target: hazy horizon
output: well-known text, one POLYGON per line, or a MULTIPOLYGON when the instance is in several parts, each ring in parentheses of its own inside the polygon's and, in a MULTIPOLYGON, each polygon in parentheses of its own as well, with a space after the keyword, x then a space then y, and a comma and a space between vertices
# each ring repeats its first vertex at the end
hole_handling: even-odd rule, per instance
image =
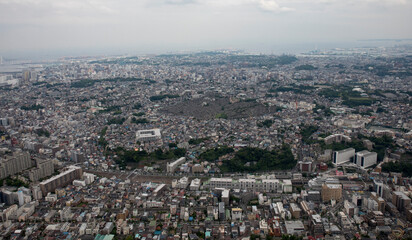
POLYGON ((159 53, 186 51, 196 51, 222 49, 239 49, 251 52, 272 53, 276 54, 287 53, 297 53, 310 50, 341 47, 384 46, 400 43, 390 39, 412 39, 412 30, 409 25, 412 20, 412 0, 350 0, 346 1, 330 0, 160 0, 118 0, 0 0, 0 56, 11 58, 31 57, 95 55, 159 53), (388 41, 374 41, 374 39, 383 39, 388 41))

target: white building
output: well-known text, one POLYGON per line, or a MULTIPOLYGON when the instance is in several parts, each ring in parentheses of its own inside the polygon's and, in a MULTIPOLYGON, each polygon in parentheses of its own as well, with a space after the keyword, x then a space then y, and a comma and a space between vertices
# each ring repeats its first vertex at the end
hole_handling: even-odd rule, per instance
POLYGON ((136 140, 139 141, 145 142, 150 141, 154 141, 161 138, 161 136, 160 129, 151 129, 147 130, 141 130, 137 131, 136 136, 136 140))
POLYGON ((95 177, 97 177, 93 174, 89 173, 83 173, 83 178, 84 180, 87 185, 93 183, 95 181, 95 177))
POLYGON ((335 165, 339 165, 350 161, 355 155, 355 149, 351 148, 350 148, 339 151, 334 151, 333 154, 333 164, 335 165))
POLYGON ((242 217, 242 209, 240 208, 232 208, 232 220, 236 221, 240 221, 242 217))
POLYGON ((155 189, 153 192, 153 195, 156 196, 160 194, 166 187, 166 185, 164 184, 159 184, 155 189))
POLYGON ((13 78, 13 76, 11 75, 0 75, 0 87, 7 86, 15 86, 19 85, 20 81, 17 79, 13 78))
POLYGON ((178 180, 174 179, 172 182, 172 188, 179 188, 184 189, 189 185, 188 180, 188 178, 186 177, 182 177, 182 178, 178 180))
POLYGON ((227 189, 223 189, 222 194, 221 192, 221 196, 222 202, 223 202, 228 205, 229 205, 230 197, 230 191, 227 189))
POLYGON ((377 153, 375 152, 370 152, 366 150, 362 150, 364 151, 357 152, 354 159, 354 163, 363 168, 366 168, 371 166, 377 163, 377 153))
POLYGON ((204 183, 209 187, 213 189, 217 188, 234 189, 238 189, 250 191, 269 192, 273 192, 282 193, 283 191, 288 192, 292 192, 292 184, 290 180, 285 180, 281 181, 277 179, 255 179, 251 178, 241 179, 235 180, 231 178, 211 178, 208 182, 204 183))
POLYGON ((290 235, 303 235, 305 233, 305 229, 302 221, 285 221, 286 233, 290 235))
POLYGON ((344 141, 347 142, 351 142, 351 138, 348 136, 341 134, 332 134, 334 135, 330 135, 324 138, 325 145, 326 144, 330 144, 334 142, 340 142, 344 141))
POLYGON ((233 189, 232 178, 211 178, 208 183, 209 187, 214 188, 226 188, 233 189))
POLYGON ((283 180, 282 189, 284 193, 292 193, 293 189, 291 180, 283 180))
POLYGON ((86 182, 83 180, 74 180, 73 183, 74 186, 84 186, 82 187, 86 186, 86 182))
POLYGON ((173 162, 169 163, 167 163, 167 172, 172 173, 174 172, 179 165, 183 164, 186 160, 186 158, 184 157, 182 157, 178 159, 173 162))
POLYGON ((19 206, 21 206, 25 203, 24 200, 24 196, 23 191, 19 190, 18 193, 18 198, 19 206))
POLYGON ((195 180, 194 178, 191 182, 190 186, 190 190, 194 191, 199 190, 201 184, 201 180, 197 178, 195 180))

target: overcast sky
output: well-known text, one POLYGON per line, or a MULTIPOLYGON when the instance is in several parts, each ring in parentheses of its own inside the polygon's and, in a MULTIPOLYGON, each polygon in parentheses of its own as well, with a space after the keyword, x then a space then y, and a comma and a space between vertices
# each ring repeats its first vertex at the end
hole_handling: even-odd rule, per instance
POLYGON ((412 0, 0 0, 0 55, 9 55, 14 53, 37 52, 58 52, 67 54, 118 53, 134 52, 139 53, 196 50, 227 49, 240 49, 262 51, 278 51, 284 47, 286 53, 291 47, 314 46, 330 43, 346 43, 364 39, 387 39, 412 38, 412 0))

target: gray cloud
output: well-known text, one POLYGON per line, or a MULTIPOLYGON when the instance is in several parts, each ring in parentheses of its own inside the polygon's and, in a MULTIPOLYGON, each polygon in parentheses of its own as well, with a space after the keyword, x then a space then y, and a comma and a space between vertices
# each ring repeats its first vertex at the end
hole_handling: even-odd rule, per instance
POLYGON ((285 44, 302 45, 311 42, 343 42, 366 38, 412 38, 412 31, 409 25, 412 20, 412 5, 410 0, 239 0, 0 0, 0 56, 6 52, 35 50, 40 51, 64 49, 107 49, 127 51, 158 51, 224 48, 267 49, 285 44))

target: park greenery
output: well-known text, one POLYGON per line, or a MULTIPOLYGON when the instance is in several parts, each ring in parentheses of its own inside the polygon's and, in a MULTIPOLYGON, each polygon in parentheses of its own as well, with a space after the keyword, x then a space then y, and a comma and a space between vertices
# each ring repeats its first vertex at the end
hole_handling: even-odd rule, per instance
POLYGON ((2 179, 0 181, 0 186, 3 186, 5 183, 7 186, 18 187, 24 187, 28 188, 29 186, 30 185, 17 178, 6 177, 8 178, 2 179))
POLYGON ((410 162, 401 161, 397 161, 395 162, 391 162, 383 163, 382 166, 382 171, 385 172, 395 172, 402 173, 404 177, 412 177, 412 163, 410 162))
POLYGON ((148 122, 150 121, 145 118, 137 118, 133 117, 131 120, 132 123, 139 124, 143 124, 150 123, 148 122))
POLYGON ((307 144, 310 144, 315 143, 318 141, 311 138, 312 134, 318 131, 319 127, 311 125, 307 126, 305 126, 301 127, 300 133, 302 137, 302 141, 307 144))
POLYGON ((215 118, 220 119, 227 119, 228 117, 229 116, 225 113, 218 113, 220 114, 216 114, 215 118))
POLYGON ((312 65, 308 64, 303 64, 305 65, 302 65, 295 67, 295 70, 299 71, 304 70, 310 71, 312 70, 316 70, 317 68, 312 65))
POLYGON ((233 153, 234 151, 234 149, 230 147, 224 146, 221 146, 214 148, 206 151, 201 154, 200 153, 199 159, 203 161, 215 161, 222 156, 227 155, 225 154, 233 153))
POLYGON ((143 82, 146 84, 151 84, 155 82, 155 81, 149 79, 135 78, 109 78, 105 79, 96 79, 98 80, 90 79, 83 79, 79 81, 73 82, 70 85, 70 87, 75 88, 85 88, 90 87, 97 83, 104 82, 113 82, 117 83, 126 82, 143 82))
POLYGON ((176 148, 166 151, 161 150, 163 149, 158 149, 153 152, 149 153, 144 150, 139 151, 133 150, 128 150, 122 147, 118 147, 109 151, 108 154, 112 153, 115 157, 115 161, 119 166, 121 168, 125 168, 128 163, 138 163, 142 161, 151 160, 167 160, 176 159, 185 156, 187 150, 180 148, 176 148))
POLYGON ((371 106, 374 102, 374 100, 370 98, 366 97, 361 97, 363 98, 350 98, 346 100, 343 101, 342 104, 352 108, 362 105, 365 106, 371 106))
POLYGON ((207 140, 209 140, 209 138, 197 138, 195 139, 191 139, 187 142, 191 145, 198 145, 203 142, 207 140))
POLYGON ((25 111, 33 110, 37 110, 44 109, 44 106, 36 104, 34 104, 30 106, 23 106, 22 105, 21 110, 27 110, 25 111))
POLYGON ((334 115, 334 112, 329 109, 331 108, 324 107, 326 106, 316 104, 315 108, 314 108, 311 110, 315 113, 320 112, 324 112, 322 113, 326 116, 329 116, 334 115))
POLYGON ((163 100, 167 98, 170 99, 174 98, 178 98, 180 96, 178 95, 169 94, 165 94, 163 95, 158 95, 152 96, 149 98, 151 102, 152 101, 158 101, 163 100))
POLYGON ((256 124, 258 125, 256 126, 260 127, 264 127, 268 128, 272 126, 273 122, 273 120, 268 119, 266 120, 265 120, 256 124))
POLYGON ((278 88, 273 88, 268 91, 272 93, 279 92, 292 92, 298 94, 306 94, 311 91, 316 89, 316 87, 311 86, 299 85, 291 84, 291 85, 276 87, 278 88))
POLYGON ((104 149, 107 145, 109 143, 105 140, 105 136, 107 132, 108 127, 104 127, 101 131, 99 135, 98 144, 99 145, 103 147, 104 149))
POLYGON ((228 62, 236 63, 243 67, 258 67, 273 68, 280 65, 287 65, 292 63, 298 60, 295 56, 291 55, 272 56, 258 55, 231 55, 226 58, 230 61, 228 62))
POLYGON ((138 109, 142 108, 142 104, 140 103, 136 103, 135 105, 134 103, 133 109, 138 109))
MULTIPOLYGON (((361 70, 372 73, 376 75, 381 77, 386 76, 392 76, 401 78, 404 77, 412 76, 412 72, 410 69, 406 69, 403 71, 393 71, 394 69, 393 65, 397 65, 395 64, 368 64, 364 65, 355 65, 353 68, 356 70, 361 70)), ((411 62, 411 59, 404 58, 400 58, 398 59, 394 59, 391 61, 403 63, 411 62)))
POLYGON ((121 118, 113 118, 109 119, 107 124, 109 125, 116 124, 120 125, 123 124, 126 120, 127 119, 123 117, 121 118))
POLYGON ((50 136, 50 132, 46 131, 48 130, 41 129, 39 129, 34 132, 38 133, 36 134, 41 137, 42 136, 48 137, 50 136))
POLYGON ((105 109, 99 111, 99 113, 109 113, 107 112, 121 113, 121 107, 123 106, 116 105, 112 105, 114 106, 109 106, 105 107, 105 109))
POLYGON ((144 116, 146 114, 143 112, 139 112, 137 113, 133 113, 133 116, 140 117, 140 116, 144 116))
POLYGON ((284 144, 281 148, 270 151, 264 149, 248 147, 241 149, 237 151, 232 159, 223 161, 223 164, 220 168, 222 172, 251 172, 277 170, 284 170, 291 169, 295 166, 297 162, 294 157, 289 146, 284 144))
POLYGON ((353 92, 352 87, 348 86, 341 85, 337 86, 333 86, 333 88, 325 89, 319 91, 319 95, 332 100, 335 99, 341 99, 343 100, 342 104, 352 108, 363 105, 364 106, 371 106, 375 101, 375 100, 369 97, 362 97, 360 92, 354 91, 353 92))

